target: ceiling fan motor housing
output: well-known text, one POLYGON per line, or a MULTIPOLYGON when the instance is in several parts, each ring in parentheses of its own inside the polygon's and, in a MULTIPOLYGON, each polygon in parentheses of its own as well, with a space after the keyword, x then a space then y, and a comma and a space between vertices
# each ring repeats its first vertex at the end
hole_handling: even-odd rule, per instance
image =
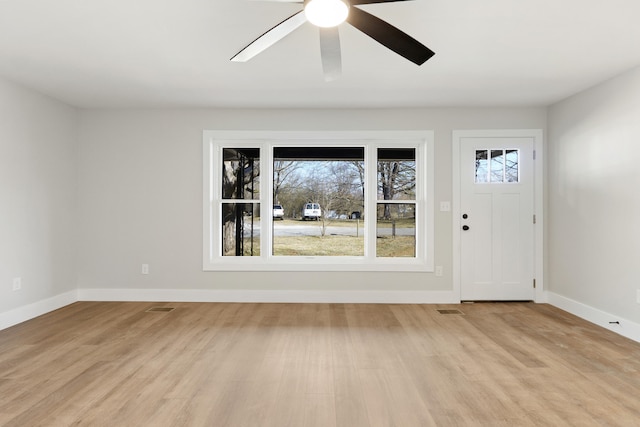
POLYGON ((305 14, 309 22, 319 27, 327 28, 337 26, 346 20, 348 16, 350 6, 347 0, 305 0, 304 5, 305 14))

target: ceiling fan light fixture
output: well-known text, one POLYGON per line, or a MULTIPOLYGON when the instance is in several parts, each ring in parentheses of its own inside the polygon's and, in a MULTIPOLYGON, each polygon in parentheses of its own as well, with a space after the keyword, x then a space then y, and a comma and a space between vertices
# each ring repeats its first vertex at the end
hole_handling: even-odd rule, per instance
POLYGON ((310 0, 305 3, 304 11, 308 21, 317 26, 326 28, 330 27, 334 27, 345 21, 349 12, 349 6, 347 2, 342 0, 310 0))

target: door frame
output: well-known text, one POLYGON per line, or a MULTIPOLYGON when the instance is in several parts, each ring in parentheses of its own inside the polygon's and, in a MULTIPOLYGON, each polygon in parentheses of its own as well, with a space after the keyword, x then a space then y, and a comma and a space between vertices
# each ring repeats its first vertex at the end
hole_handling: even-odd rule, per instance
POLYGON ((534 190, 533 211, 536 218, 533 241, 534 247, 534 258, 533 262, 536 285, 534 293, 534 301, 539 303, 545 302, 544 283, 544 190, 544 154, 543 133, 542 129, 498 129, 494 130, 453 130, 452 135, 452 194, 453 198, 452 215, 453 261, 453 293, 461 300, 461 187, 460 173, 461 147, 461 139, 473 137, 486 138, 508 138, 513 137, 520 138, 524 137, 533 138, 534 144, 534 190))

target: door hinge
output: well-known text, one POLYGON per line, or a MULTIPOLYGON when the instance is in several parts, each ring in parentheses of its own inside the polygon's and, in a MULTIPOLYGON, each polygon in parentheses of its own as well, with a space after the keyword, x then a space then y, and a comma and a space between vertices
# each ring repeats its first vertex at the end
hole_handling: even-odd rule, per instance
POLYGON ((536 280, 534 277, 533 282, 533 287, 535 290, 536 286, 536 280))
POLYGON ((533 218, 533 224, 536 224, 536 216, 534 213, 533 218))
POLYGON ((533 150, 533 160, 536 160, 536 150, 533 150))

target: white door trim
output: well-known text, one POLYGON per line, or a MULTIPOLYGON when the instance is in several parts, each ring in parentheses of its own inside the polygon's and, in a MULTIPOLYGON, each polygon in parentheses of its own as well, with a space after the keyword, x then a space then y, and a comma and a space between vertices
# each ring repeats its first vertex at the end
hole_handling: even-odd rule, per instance
POLYGON ((534 228, 534 272, 536 280, 536 285, 534 297, 535 302, 545 302, 544 285, 543 275, 544 271, 543 247, 544 243, 543 188, 544 190, 543 163, 544 156, 543 147, 543 131, 539 129, 503 129, 499 130, 453 130, 452 135, 452 186, 453 204, 452 208, 453 266, 453 293, 460 298, 461 286, 460 276, 461 262, 461 214, 460 205, 461 201, 460 162, 460 143, 462 138, 477 137, 529 137, 534 139, 534 151, 536 159, 534 163, 534 214, 536 218, 536 224, 534 228))

